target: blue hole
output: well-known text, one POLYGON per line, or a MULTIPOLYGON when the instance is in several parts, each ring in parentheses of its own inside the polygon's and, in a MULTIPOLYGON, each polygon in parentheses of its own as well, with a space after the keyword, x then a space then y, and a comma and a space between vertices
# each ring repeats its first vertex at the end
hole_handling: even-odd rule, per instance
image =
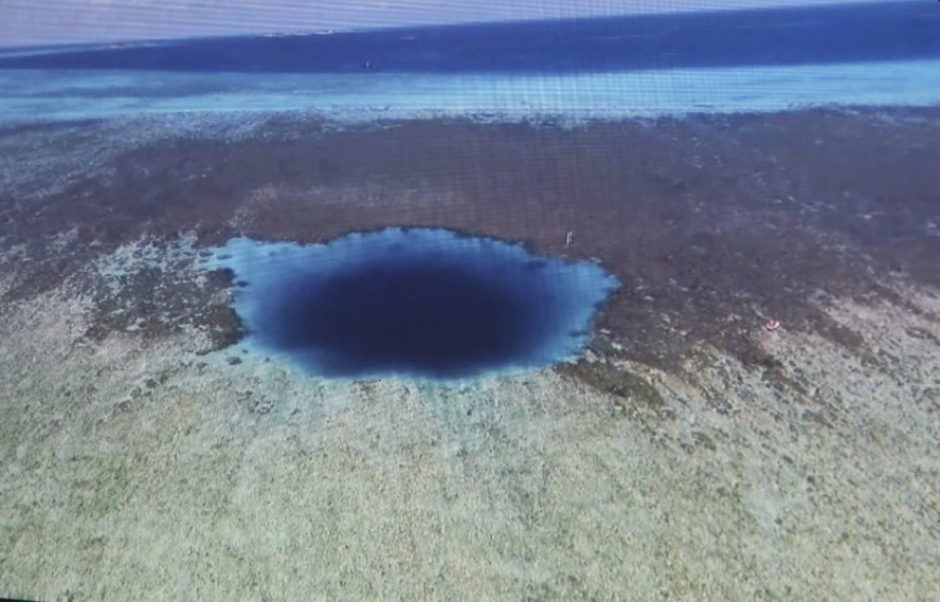
POLYGON ((617 281, 594 262, 574 262, 532 255, 520 246, 490 239, 465 237, 447 230, 390 228, 379 232, 349 235, 324 245, 301 245, 234 239, 216 251, 212 267, 232 269, 242 286, 235 290, 235 308, 249 329, 249 343, 265 353, 284 355, 315 376, 339 378, 397 376, 445 380, 540 367, 573 358, 585 342, 594 310, 617 285, 617 281))

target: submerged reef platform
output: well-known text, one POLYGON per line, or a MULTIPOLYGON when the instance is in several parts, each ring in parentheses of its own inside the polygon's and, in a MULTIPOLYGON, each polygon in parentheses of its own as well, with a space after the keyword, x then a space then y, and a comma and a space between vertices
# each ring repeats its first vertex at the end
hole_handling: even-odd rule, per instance
MULTIPOLYGON (((548 120, 508 123, 452 119, 388 121, 343 126, 309 113, 186 115, 0 126, 0 542, 0 594, 20 598, 236 598, 468 598, 753 598, 930 599, 940 589, 940 447, 940 179, 940 109, 859 109, 585 122, 570 128, 548 120), (439 232, 444 229, 548 258, 549 265, 590 267, 620 283, 594 316, 580 314, 563 363, 537 362, 521 371, 488 371, 449 383, 367 370, 332 380, 278 354, 256 351, 256 320, 239 306, 272 274, 247 271, 243 244, 298 253, 346 240, 355 232, 439 232)), ((609 292, 590 277, 588 299, 609 292)))

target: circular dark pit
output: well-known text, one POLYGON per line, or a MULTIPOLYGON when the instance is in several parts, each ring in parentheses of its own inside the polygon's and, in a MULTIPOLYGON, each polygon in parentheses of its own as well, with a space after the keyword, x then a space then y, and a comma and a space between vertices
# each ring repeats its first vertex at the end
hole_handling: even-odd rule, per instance
POLYGON ((249 329, 251 343, 292 358, 309 371, 320 376, 354 378, 396 374, 438 379, 469 377, 496 370, 536 367, 567 359, 582 346, 593 311, 617 282, 594 263, 576 263, 531 255, 519 246, 488 239, 462 237, 448 231, 388 229, 377 233, 350 235, 326 245, 302 246, 235 239, 216 254, 218 266, 231 268, 246 285, 236 290, 236 309, 249 329))

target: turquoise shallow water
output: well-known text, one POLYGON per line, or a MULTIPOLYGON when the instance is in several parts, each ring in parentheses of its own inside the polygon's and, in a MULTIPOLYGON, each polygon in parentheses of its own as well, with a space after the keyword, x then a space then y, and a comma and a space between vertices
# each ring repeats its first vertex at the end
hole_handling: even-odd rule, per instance
POLYGON ((0 70, 0 123, 162 114, 262 111, 314 111, 339 121, 368 121, 378 119, 446 116, 522 120, 545 115, 578 119, 661 116, 700 113, 764 112, 823 106, 928 106, 940 103, 940 60, 790 66, 678 69, 556 75, 492 74, 294 74, 194 73, 135 71, 0 70))

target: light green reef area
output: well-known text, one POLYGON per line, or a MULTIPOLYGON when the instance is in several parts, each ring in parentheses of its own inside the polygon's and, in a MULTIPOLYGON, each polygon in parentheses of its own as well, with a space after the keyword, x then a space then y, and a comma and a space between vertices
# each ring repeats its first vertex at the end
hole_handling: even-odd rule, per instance
MULTIPOLYGON (((912 287, 903 291, 906 307, 835 300, 826 309, 833 320, 859 333, 881 361, 873 363, 817 335, 755 326, 753 335, 797 387, 786 387, 712 349, 702 348, 675 374, 587 355, 596 380, 571 378, 562 368, 446 386, 394 380, 331 382, 308 377, 286 363, 232 350, 205 354, 205 334, 194 328, 155 343, 117 334, 92 345, 82 337, 88 326, 88 306, 65 285, 35 301, 4 310, 0 339, 0 594, 35 599, 381 599, 930 599, 940 596, 940 450, 937 445, 940 402, 939 292, 912 287)), ((114 270, 107 257, 97 269, 114 270)))

